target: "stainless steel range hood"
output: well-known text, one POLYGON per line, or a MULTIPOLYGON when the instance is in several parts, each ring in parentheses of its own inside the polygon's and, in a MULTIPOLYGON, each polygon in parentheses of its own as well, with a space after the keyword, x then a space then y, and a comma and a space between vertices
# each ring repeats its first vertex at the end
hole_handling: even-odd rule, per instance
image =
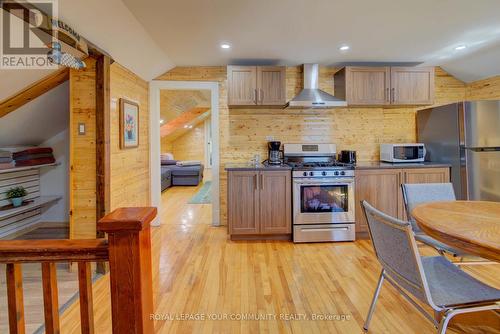
POLYGON ((299 94, 289 101, 286 107, 289 108, 326 108, 343 107, 347 106, 347 102, 337 98, 319 89, 318 85, 319 69, 318 64, 304 64, 303 67, 303 82, 304 87, 299 94))

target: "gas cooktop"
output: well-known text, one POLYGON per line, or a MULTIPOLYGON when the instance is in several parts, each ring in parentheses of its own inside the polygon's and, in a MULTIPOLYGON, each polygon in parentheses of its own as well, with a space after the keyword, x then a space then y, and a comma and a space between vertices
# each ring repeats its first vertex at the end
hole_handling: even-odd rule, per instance
POLYGON ((322 161, 309 161, 305 162, 299 161, 287 161, 286 164, 291 167, 295 170, 328 170, 326 169, 335 170, 350 169, 354 169, 354 164, 349 164, 343 163, 336 161, 330 161, 326 162, 322 161))

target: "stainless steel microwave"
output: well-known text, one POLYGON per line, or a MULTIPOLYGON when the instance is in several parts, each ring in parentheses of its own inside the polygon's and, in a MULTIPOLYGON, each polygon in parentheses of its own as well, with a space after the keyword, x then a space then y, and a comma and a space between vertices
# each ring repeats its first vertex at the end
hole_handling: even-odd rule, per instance
POLYGON ((394 144, 380 144, 380 159, 381 161, 394 163, 399 162, 424 162, 426 152, 425 145, 421 143, 398 143, 394 144))

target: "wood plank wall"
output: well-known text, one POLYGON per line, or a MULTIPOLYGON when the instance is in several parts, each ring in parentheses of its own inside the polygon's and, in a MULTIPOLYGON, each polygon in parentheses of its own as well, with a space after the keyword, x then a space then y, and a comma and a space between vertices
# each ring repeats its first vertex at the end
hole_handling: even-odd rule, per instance
POLYGON ((111 65, 110 83, 111 99, 111 132, 110 149, 111 153, 110 200, 110 209, 126 206, 146 206, 150 204, 149 136, 149 88, 148 83, 116 62, 111 65), (120 149, 119 130, 119 98, 124 98, 138 103, 140 116, 139 121, 139 148, 120 149))
POLYGON ((91 57, 85 60, 87 67, 82 70, 70 69, 70 194, 70 239, 92 239, 96 237, 96 122, 95 118, 96 114, 95 60, 91 57), (78 123, 84 123, 86 127, 85 135, 78 135, 78 123))
POLYGON ((172 152, 175 160, 197 160, 205 162, 205 124, 202 120, 191 129, 172 141, 173 142, 168 142, 162 139, 162 152, 172 152), (170 149, 170 151, 165 151, 166 149, 170 149))
MULTIPOLYGON (((215 81, 219 83, 219 97, 220 131, 219 135, 221 172, 220 188, 221 212, 221 222, 226 222, 226 188, 227 176, 223 169, 225 163, 249 161, 257 152, 263 157, 267 156, 266 143, 266 135, 272 135, 283 142, 335 142, 338 146, 338 150, 347 149, 357 150, 360 161, 378 160, 380 142, 414 142, 416 138, 415 114, 418 108, 345 108, 321 110, 244 109, 229 109, 227 105, 227 76, 225 67, 177 67, 158 77, 159 80, 204 81, 215 81)), ((465 84, 446 73, 442 69, 436 68, 436 104, 440 105, 465 99, 465 84)), ((302 67, 288 67, 287 72, 287 99, 291 98, 302 89, 302 67)), ((333 94, 333 74, 340 68, 321 68, 319 86, 324 90, 333 94)))
POLYGON ((467 89, 466 96, 467 100, 493 99, 500 99, 500 76, 496 76, 494 77, 485 79, 473 82, 467 85, 467 89))

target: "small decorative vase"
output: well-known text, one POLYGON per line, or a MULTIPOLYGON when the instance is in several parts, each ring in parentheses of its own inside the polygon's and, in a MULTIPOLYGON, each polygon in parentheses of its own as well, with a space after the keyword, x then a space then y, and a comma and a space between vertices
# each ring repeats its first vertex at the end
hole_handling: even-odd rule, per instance
POLYGON ((12 203, 12 204, 14 207, 18 207, 22 205, 23 201, 23 197, 19 197, 15 198, 12 198, 10 199, 12 203))

